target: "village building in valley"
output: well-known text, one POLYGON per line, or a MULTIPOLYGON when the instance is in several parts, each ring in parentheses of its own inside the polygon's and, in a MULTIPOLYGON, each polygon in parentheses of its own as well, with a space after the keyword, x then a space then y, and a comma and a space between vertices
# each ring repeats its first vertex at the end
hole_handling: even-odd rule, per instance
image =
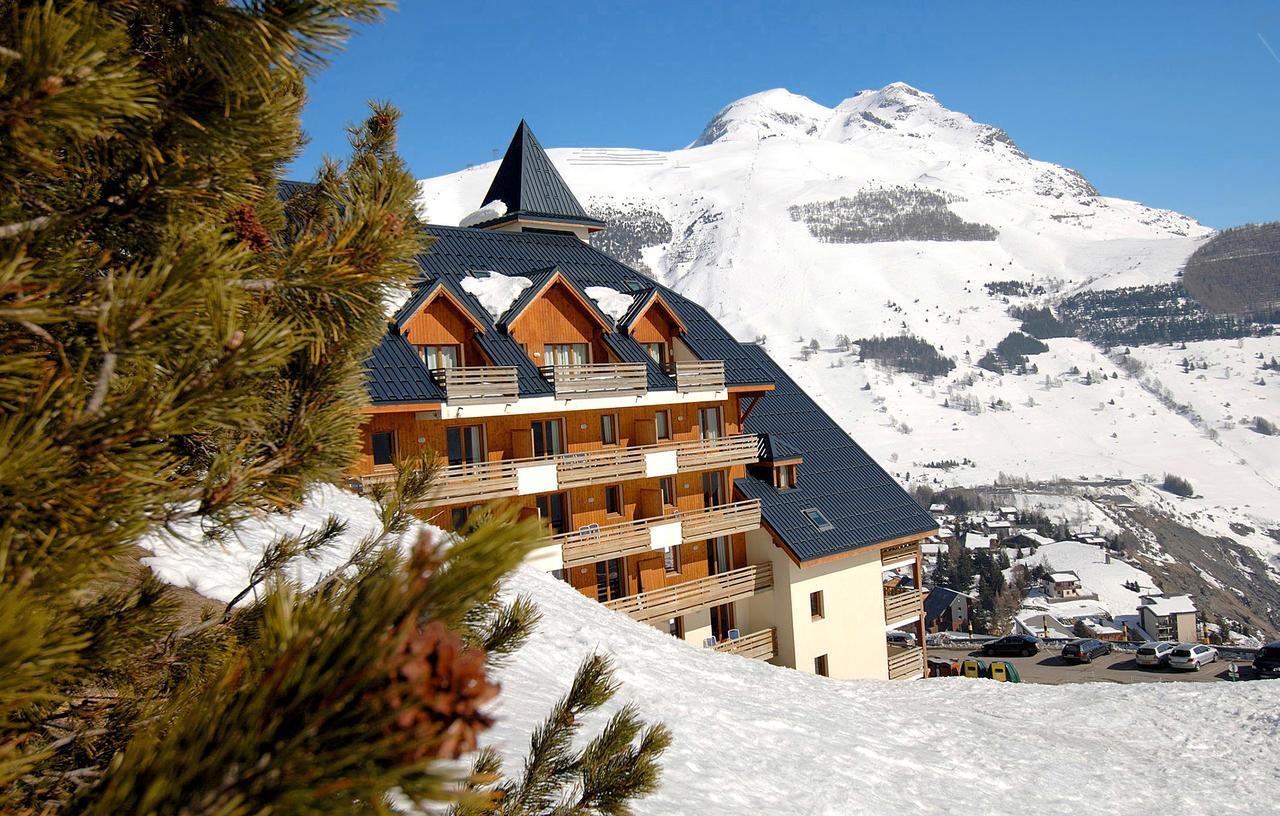
POLYGON ((591 246, 588 236, 609 226, 585 211, 522 121, 478 211, 459 227, 428 225, 432 246, 419 259, 422 275, 367 365, 368 403, 363 455, 354 478, 363 485, 390 479, 397 460, 432 451, 442 464, 435 492, 420 514, 446 529, 457 529, 489 501, 514 501, 546 521, 548 538, 530 559, 598 602, 700 647, 728 651, 831 677, 896 679, 922 676, 925 663, 920 541, 937 532, 938 524, 757 346, 736 341, 705 309, 591 246))

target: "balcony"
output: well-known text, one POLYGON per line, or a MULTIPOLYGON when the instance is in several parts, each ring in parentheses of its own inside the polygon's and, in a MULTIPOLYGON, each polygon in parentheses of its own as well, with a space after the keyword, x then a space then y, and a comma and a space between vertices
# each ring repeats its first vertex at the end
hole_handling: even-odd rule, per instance
POLYGON ((757 529, 760 525, 760 505, 757 499, 739 502, 678 513, 669 516, 640 519, 602 526, 588 525, 579 530, 556 535, 550 540, 561 546, 564 566, 569 567, 592 564, 604 559, 643 554, 688 542, 757 529))
POLYGON ((922 677, 924 672, 924 651, 918 647, 900 649, 890 648, 888 658, 888 680, 911 679, 922 677))
POLYGON ((882 565, 886 568, 903 565, 909 561, 915 561, 919 552, 919 542, 915 540, 887 547, 881 550, 882 565))
POLYGON ((754 463, 759 461, 759 437, 754 434, 738 434, 714 438, 693 440, 675 444, 678 460, 679 471, 696 471, 721 468, 754 463))
POLYGON ((642 363, 597 363, 560 366, 541 367, 540 371, 545 379, 554 386, 556 399, 643 395, 648 389, 646 366, 642 363))
POLYGON ((884 597, 885 625, 890 626, 896 625, 913 617, 918 617, 922 609, 922 592, 912 589, 893 593, 886 593, 884 597))
POLYGON ((639 622, 654 623, 714 606, 744 599, 773 588, 772 564, 765 563, 750 566, 605 602, 608 608, 627 614, 639 622))
POLYGON ((677 391, 684 393, 699 391, 717 391, 725 389, 725 377, 724 360, 711 360, 709 361, 681 361, 667 366, 667 373, 676 379, 677 391))
POLYGON ((767 660, 774 658, 777 653, 777 644, 776 629, 768 628, 735 639, 723 641, 715 645, 714 650, 720 652, 735 654, 752 659, 767 660))
POLYGON ((444 369, 436 369, 431 372, 434 379, 445 391, 447 404, 455 405, 468 405, 515 402, 520 398, 516 367, 455 367, 444 369))

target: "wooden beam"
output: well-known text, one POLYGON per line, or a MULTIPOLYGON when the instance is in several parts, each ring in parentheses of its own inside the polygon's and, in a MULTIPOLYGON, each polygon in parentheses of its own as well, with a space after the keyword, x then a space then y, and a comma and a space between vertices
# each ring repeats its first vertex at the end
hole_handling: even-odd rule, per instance
POLYGON ((738 398, 739 420, 739 427, 743 424, 758 402, 762 395, 756 394, 750 398, 750 402, 745 411, 742 408, 742 397, 738 398))

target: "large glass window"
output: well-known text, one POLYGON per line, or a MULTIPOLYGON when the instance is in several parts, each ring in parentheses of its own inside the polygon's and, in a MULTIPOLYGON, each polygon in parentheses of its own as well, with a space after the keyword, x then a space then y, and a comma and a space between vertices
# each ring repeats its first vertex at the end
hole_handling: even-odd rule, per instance
POLYGON ((429 369, 444 369, 456 367, 461 364, 460 345, 423 345, 418 347, 422 360, 429 369))
POLYGON ((655 431, 657 440, 669 440, 672 436, 670 410, 659 410, 655 412, 655 431))
POLYGON ((722 419, 719 407, 698 408, 699 431, 702 439, 712 439, 719 438, 722 434, 722 419))
POLYGON ((604 445, 613 445, 618 444, 618 418, 616 414, 605 414, 601 416, 601 440, 604 445))
POLYGON ((537 496, 536 503, 540 517, 546 520, 554 532, 558 534, 568 532, 570 522, 568 510, 568 504, 565 494, 560 493, 537 496))
POLYGON ((533 454, 538 457, 558 455, 565 452, 564 441, 564 421, 559 419, 551 420, 536 420, 531 423, 533 442, 533 454))
POLYGON ((574 343, 570 344, 544 344, 544 351, 543 366, 559 366, 582 365, 589 363, 589 346, 584 343, 574 343))
POLYGON ((723 471, 711 471, 703 474, 703 484, 704 506, 709 507, 719 506, 728 503, 728 494, 726 480, 723 471))
POLYGON ((597 598, 599 602, 616 599, 624 596, 625 592, 623 584, 624 578, 624 559, 616 558, 603 561, 596 562, 596 576, 597 598))
POLYGON ((605 488, 605 505, 607 513, 613 515, 620 515, 623 511, 623 504, 622 489, 620 485, 612 485, 605 488))
POLYGON ((665 366, 667 359, 667 348, 665 343, 646 343, 644 345, 649 357, 660 366, 665 366))
POLYGON ((373 463, 376 466, 393 464, 395 455, 394 432, 376 432, 371 435, 371 440, 373 463))
POLYGON ((447 452, 449 465, 457 465, 467 463, 477 463, 485 461, 487 457, 487 452, 484 440, 484 425, 479 425, 450 427, 446 429, 447 452))

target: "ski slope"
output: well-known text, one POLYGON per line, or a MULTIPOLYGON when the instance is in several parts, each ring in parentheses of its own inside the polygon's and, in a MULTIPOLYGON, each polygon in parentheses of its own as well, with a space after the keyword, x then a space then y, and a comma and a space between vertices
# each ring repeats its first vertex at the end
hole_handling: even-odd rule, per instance
MULTIPOLYGON (((647 719, 668 724, 675 739, 664 760, 660 790, 635 804, 637 814, 921 814, 1006 811, 1086 814, 1259 813, 1259 803, 1272 803, 1279 770, 1280 711, 1274 704, 1280 681, 1207 684, 1091 684, 1060 686, 1009 685, 953 678, 906 682, 836 681, 693 647, 594 603, 547 574, 523 566, 512 575, 504 592, 532 597, 543 617, 530 641, 497 670, 504 690, 492 709, 498 723, 484 737, 516 772, 533 729, 565 689, 581 660, 595 651, 612 655, 622 687, 614 701, 585 724, 590 734, 622 705, 633 701, 647 719)), ((297 514, 262 516, 247 523, 232 546, 202 539, 195 528, 148 538, 149 565, 166 579, 227 602, 235 593, 274 534, 305 532, 333 512, 349 522, 348 532, 324 558, 329 568, 341 564, 355 542, 377 522, 372 503, 328 486, 317 489, 297 514)), ((315 563, 303 562, 285 570, 306 586, 323 572, 315 563)))

